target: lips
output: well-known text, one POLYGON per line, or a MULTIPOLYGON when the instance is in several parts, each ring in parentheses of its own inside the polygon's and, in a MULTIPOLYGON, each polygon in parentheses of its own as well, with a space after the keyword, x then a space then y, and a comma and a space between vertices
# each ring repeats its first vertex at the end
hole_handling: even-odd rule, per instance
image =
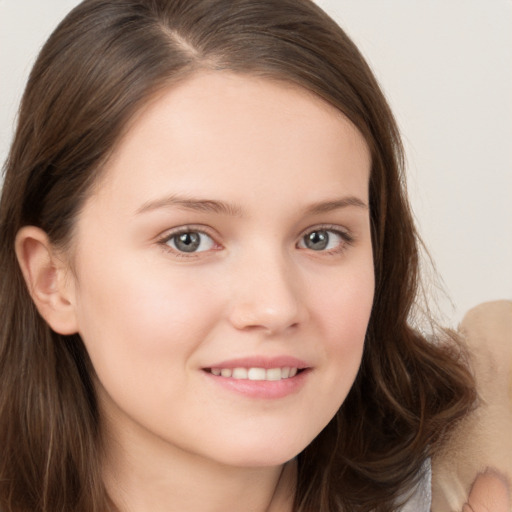
POLYGON ((297 368, 298 370, 308 368, 312 366, 305 361, 292 356, 283 355, 281 356, 270 357, 262 356, 254 356, 242 358, 237 358, 216 362, 208 366, 208 369, 216 368, 223 369, 248 368, 261 368, 265 369, 282 368, 297 368))
POLYGON ((270 358, 257 356, 257 357, 242 358, 223 361, 216 363, 202 370, 215 382, 219 383, 228 389, 249 396, 260 398, 279 398, 296 392, 303 386, 306 376, 310 373, 311 367, 307 362, 288 356, 282 356, 270 358))

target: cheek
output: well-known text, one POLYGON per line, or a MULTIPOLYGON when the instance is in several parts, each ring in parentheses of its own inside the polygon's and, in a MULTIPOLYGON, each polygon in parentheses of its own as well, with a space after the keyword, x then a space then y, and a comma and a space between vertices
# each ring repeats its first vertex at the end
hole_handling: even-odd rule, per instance
POLYGON ((315 321, 314 325, 318 327, 319 342, 317 351, 322 351, 323 359, 327 361, 324 388, 330 392, 319 396, 319 414, 325 414, 326 422, 333 416, 342 404, 352 386, 360 367, 364 346, 365 337, 372 308, 374 293, 374 285, 373 268, 370 264, 360 269, 357 268, 341 272, 337 279, 332 279, 325 284, 324 293, 316 293, 313 297, 315 321))
POLYGON ((304 428, 300 431, 304 434, 303 445, 308 444, 332 419, 341 407, 352 387, 360 367, 363 352, 365 336, 370 307, 365 299, 364 309, 354 311, 352 307, 344 309, 341 307, 348 304, 340 299, 337 309, 335 300, 326 307, 326 317, 318 341, 318 352, 322 351, 322 359, 324 363, 318 370, 319 381, 308 401, 310 405, 303 412, 304 416, 303 420, 304 428), (350 316, 353 311, 357 316, 350 316))
POLYGON ((106 361, 116 359, 118 365, 124 359, 134 359, 162 361, 164 357, 168 361, 170 356, 191 352, 200 341, 218 316, 219 303, 200 279, 190 279, 190 272, 175 272, 171 277, 164 269, 125 260, 115 265, 88 266, 92 271, 82 277, 79 298, 80 332, 92 358, 106 361))
POLYGON ((333 349, 348 350, 361 346, 364 341, 374 298, 374 283, 373 270, 369 268, 364 268, 359 271, 345 272, 339 278, 333 279, 326 283, 326 293, 316 293, 316 300, 315 313, 323 330, 333 349))
POLYGON ((106 407, 129 412, 143 423, 145 418, 152 424, 159 424, 158 414, 162 415, 162 404, 180 404, 182 391, 189 385, 191 357, 207 336, 218 317, 219 299, 198 280, 175 271, 171 277, 162 266, 136 264, 126 261, 116 266, 111 266, 108 273, 98 270, 87 276, 80 291, 81 335, 89 355, 98 380, 99 389, 103 390, 106 407))

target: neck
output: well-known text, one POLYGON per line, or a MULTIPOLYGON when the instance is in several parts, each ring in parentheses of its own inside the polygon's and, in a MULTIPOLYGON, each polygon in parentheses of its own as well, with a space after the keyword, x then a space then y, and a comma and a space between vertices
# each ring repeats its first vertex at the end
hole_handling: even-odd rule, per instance
POLYGON ((217 512, 234 509, 238 512, 291 512, 294 494, 296 470, 295 462, 290 462, 282 466, 249 468, 228 466, 170 446, 165 441, 146 443, 140 441, 140 435, 134 436, 128 431, 111 436, 107 441, 104 462, 104 477, 109 494, 120 512, 166 512, 177 509, 181 512, 217 512))

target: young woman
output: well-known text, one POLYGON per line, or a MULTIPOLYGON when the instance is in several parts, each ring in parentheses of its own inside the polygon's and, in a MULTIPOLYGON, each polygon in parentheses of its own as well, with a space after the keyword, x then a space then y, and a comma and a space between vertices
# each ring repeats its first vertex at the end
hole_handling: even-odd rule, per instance
POLYGON ((429 460, 443 435, 474 403, 473 381, 461 360, 456 341, 447 334, 429 342, 409 324, 418 286, 417 238, 403 187, 401 144, 393 117, 371 72, 352 42, 326 14, 306 0, 86 0, 70 13, 46 43, 34 67, 21 106, 17 130, 6 167, 0 214, 0 294, 2 317, 0 331, 0 510, 7 511, 242 511, 391 511, 407 503, 415 510, 428 510, 429 460), (410 498, 419 485, 425 498, 410 498))

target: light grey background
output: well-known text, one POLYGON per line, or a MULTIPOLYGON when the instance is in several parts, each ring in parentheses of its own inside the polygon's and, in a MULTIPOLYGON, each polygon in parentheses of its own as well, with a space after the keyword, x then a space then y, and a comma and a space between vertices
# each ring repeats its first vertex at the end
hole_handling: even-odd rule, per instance
MULTIPOLYGON (((402 131, 407 152, 409 184, 412 204, 424 240, 435 262, 453 307, 447 298, 439 298, 447 322, 456 323, 467 309, 480 302, 500 298, 512 299, 512 0, 318 0, 319 4, 331 14, 356 42, 374 70, 390 102, 402 131)), ((5 160, 12 134, 16 110, 27 75, 41 45, 64 14, 77 4, 78 0, 0 0, 0 161, 5 160)))

